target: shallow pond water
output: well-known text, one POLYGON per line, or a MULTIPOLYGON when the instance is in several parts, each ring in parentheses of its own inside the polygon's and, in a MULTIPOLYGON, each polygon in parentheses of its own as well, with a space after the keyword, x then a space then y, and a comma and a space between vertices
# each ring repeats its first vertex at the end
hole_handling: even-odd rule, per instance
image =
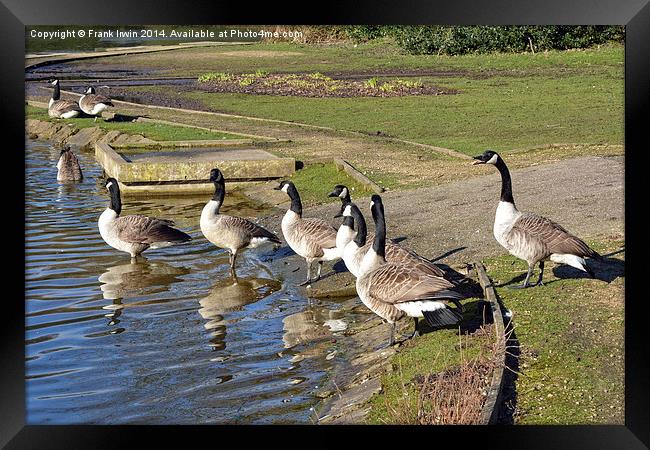
MULTIPOLYGON (((344 314, 336 301, 310 305, 297 286, 305 271, 296 274, 299 264, 287 257, 292 254, 287 248, 250 250, 238 257, 238 284, 229 277, 227 254, 204 239, 197 224, 206 197, 153 198, 149 199, 125 198, 123 214, 138 213, 176 220, 176 226, 193 236, 191 243, 144 252, 145 257, 132 264, 128 255, 105 245, 97 230, 97 219, 108 203, 101 170, 90 153, 78 153, 85 177, 82 183, 63 184, 56 181, 57 151, 45 142, 26 140, 26 373, 27 421, 31 424, 68 423, 116 424, 131 423, 312 423, 315 394, 325 381, 332 364, 326 357, 337 334, 345 330, 355 315, 344 314)), ((244 197, 228 195, 222 212, 252 217, 269 213, 244 197)), ((279 222, 269 227, 279 233, 279 222)))

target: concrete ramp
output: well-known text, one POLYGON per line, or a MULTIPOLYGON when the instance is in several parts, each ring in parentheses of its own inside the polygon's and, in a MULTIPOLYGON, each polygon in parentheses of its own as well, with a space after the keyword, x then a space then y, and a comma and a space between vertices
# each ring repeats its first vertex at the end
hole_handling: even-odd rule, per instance
POLYGON ((122 192, 126 195, 157 195, 198 194, 212 192, 215 187, 208 181, 211 168, 219 168, 225 176, 229 188, 291 176, 295 170, 295 162, 294 158, 278 157, 266 151, 252 147, 233 147, 226 145, 212 144, 208 146, 168 147, 155 146, 132 147, 114 147, 105 143, 96 143, 95 148, 95 156, 107 175, 118 180, 122 192))

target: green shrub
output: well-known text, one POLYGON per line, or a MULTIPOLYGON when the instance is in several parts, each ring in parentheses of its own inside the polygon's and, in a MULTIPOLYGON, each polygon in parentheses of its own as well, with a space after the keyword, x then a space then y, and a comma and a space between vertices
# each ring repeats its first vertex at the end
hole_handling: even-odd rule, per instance
POLYGON ((470 53, 483 53, 499 51, 506 52, 519 52, 532 50, 536 51, 554 49, 583 48, 613 40, 620 41, 624 39, 624 28, 619 26, 404 26, 391 28, 391 34, 401 48, 412 54, 441 54, 454 55, 470 53))

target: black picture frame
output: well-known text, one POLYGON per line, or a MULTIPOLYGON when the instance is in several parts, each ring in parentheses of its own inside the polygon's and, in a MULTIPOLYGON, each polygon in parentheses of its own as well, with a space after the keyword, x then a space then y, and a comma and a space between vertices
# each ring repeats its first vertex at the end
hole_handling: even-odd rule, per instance
POLYGON ((643 241, 645 196, 644 173, 647 158, 645 129, 650 106, 650 6, 647 0, 584 0, 569 2, 565 0, 523 1, 494 0, 479 3, 471 0, 459 0, 444 3, 379 1, 348 4, 263 3, 253 7, 239 3, 211 2, 128 1, 122 0, 83 2, 78 0, 42 1, 3 0, 0 5, 2 54, 1 108, 4 125, 3 158, 10 158, 2 167, 2 208, 9 213, 4 215, 3 236, 14 248, 5 249, 5 268, 0 351, 0 444, 9 448, 125 448, 137 443, 143 437, 150 447, 159 442, 167 446, 182 439, 187 445, 200 435, 218 446, 226 431, 231 438, 282 444, 313 445, 314 440, 302 441, 298 439, 321 433, 333 445, 340 445, 332 433, 346 432, 353 440, 343 442, 367 446, 366 435, 378 441, 394 436, 405 445, 449 445, 468 444, 504 448, 551 448, 628 449, 645 448, 650 441, 649 403, 650 360, 644 334, 647 306, 643 296, 642 275, 645 259, 640 245, 643 241), (384 427, 289 427, 256 427, 188 426, 25 426, 24 339, 24 246, 18 236, 24 236, 24 158, 20 148, 24 149, 24 29, 26 25, 97 24, 124 24, 441 24, 523 24, 626 25, 625 64, 625 181, 626 203, 625 220, 626 250, 625 355, 625 426, 384 427))

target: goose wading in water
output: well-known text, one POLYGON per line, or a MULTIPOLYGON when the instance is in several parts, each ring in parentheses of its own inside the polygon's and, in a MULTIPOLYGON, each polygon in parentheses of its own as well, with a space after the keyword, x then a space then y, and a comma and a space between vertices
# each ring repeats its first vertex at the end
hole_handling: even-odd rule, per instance
POLYGON ((109 107, 113 107, 114 105, 109 97, 102 95, 96 94, 94 87, 88 87, 83 96, 79 100, 79 106, 83 112, 94 117, 96 122, 98 115, 109 107))
POLYGON ((83 177, 82 171, 78 160, 75 154, 71 150, 70 146, 66 145, 60 152, 60 157, 57 163, 57 181, 81 181, 83 177))
POLYGON ((119 186, 117 180, 109 177, 104 184, 110 195, 110 203, 108 207, 99 217, 98 225, 101 236, 108 245, 116 249, 130 254, 132 261, 144 251, 150 248, 159 248, 192 240, 189 235, 172 227, 175 223, 170 220, 154 218, 142 215, 132 215, 120 216, 122 207, 119 186))
POLYGON ((363 258, 359 276, 356 281, 356 290, 364 305, 392 325, 388 346, 394 344, 394 338, 396 321, 405 316, 413 317, 415 326, 413 337, 418 335, 418 319, 423 318, 432 327, 441 327, 457 324, 462 318, 463 307, 459 302, 467 296, 455 290, 457 286, 444 278, 433 276, 408 263, 387 263, 385 258, 386 226, 381 196, 373 195, 371 201, 371 210, 376 229, 375 238, 371 247, 363 258), (449 307, 446 302, 453 302, 457 308, 449 307))
POLYGON ((206 239, 218 247, 226 249, 230 252, 230 268, 232 276, 236 278, 235 263, 238 252, 244 249, 253 248, 266 244, 280 245, 281 241, 275 234, 256 224, 246 219, 222 214, 219 211, 225 196, 225 180, 220 170, 215 168, 210 171, 210 181, 214 183, 215 189, 213 197, 204 207, 201 214, 200 223, 201 230, 206 239))
POLYGON ((48 105, 48 117, 68 119, 78 116, 81 112, 77 103, 70 101, 60 99, 60 89, 59 80, 55 80, 50 83, 55 87, 48 105))
POLYGON ((341 251, 336 245, 337 230, 322 219, 316 218, 302 218, 302 204, 297 190, 293 182, 285 180, 281 182, 279 186, 273 189, 283 191, 291 198, 291 204, 280 223, 284 238, 294 252, 305 259, 307 263, 307 280, 299 285, 307 285, 320 279, 323 261, 335 261, 341 258, 341 251), (312 262, 318 262, 318 271, 316 279, 311 279, 312 262))
POLYGON ((600 255, 579 238, 569 232, 560 225, 544 217, 528 212, 521 212, 516 208, 512 193, 511 176, 505 163, 498 153, 488 149, 481 155, 474 157, 473 165, 482 164, 490 164, 496 166, 501 175, 502 182, 500 200, 496 210, 493 232, 496 240, 511 254, 527 262, 529 270, 523 283, 511 288, 525 288, 531 286, 543 285, 544 261, 548 259, 554 262, 567 264, 585 272, 591 277, 595 278, 593 272, 588 266, 584 258, 588 257, 602 259, 600 255), (540 271, 537 283, 533 285, 528 284, 536 263, 539 263, 540 271))

